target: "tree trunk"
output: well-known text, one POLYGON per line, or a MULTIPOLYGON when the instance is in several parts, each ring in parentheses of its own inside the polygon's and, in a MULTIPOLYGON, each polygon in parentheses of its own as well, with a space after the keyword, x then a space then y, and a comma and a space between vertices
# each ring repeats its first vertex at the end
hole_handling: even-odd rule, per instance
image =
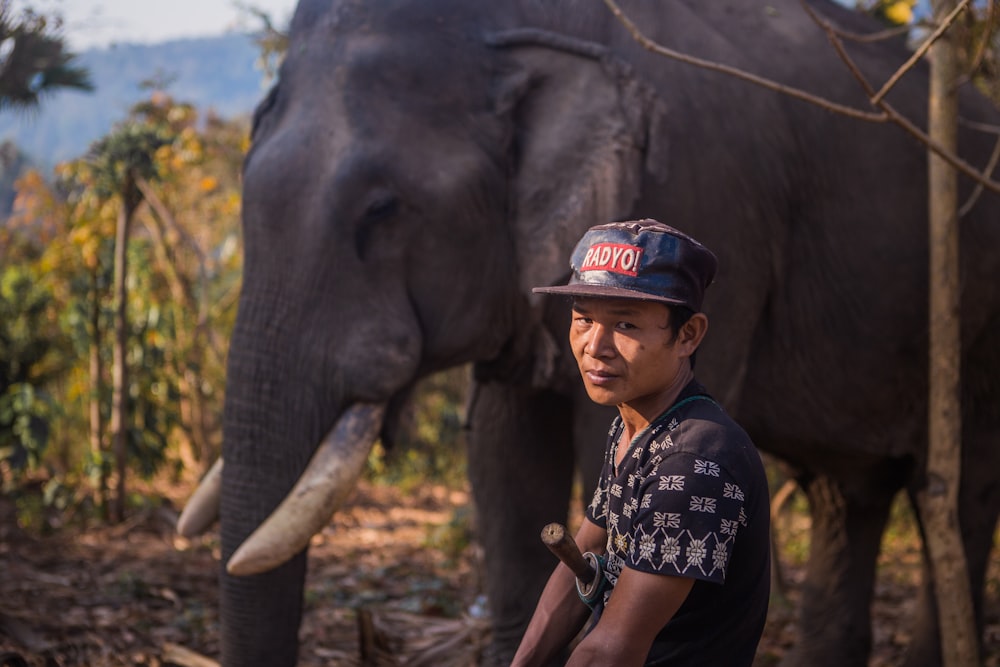
POLYGON ((102 440, 103 425, 101 415, 101 374, 100 351, 101 337, 100 314, 100 300, 98 291, 97 268, 91 271, 91 303, 90 322, 91 334, 89 352, 89 433, 92 456, 95 463, 99 466, 97 495, 100 511, 104 519, 109 518, 108 495, 108 468, 102 440))
MULTIPOLYGON (((918 496, 937 601, 944 667, 966 667, 979 664, 978 643, 968 571, 961 536, 958 509, 961 463, 961 435, 960 370, 961 364, 959 254, 959 234, 957 214, 957 175, 954 169, 936 154, 929 152, 929 335, 929 393, 927 483, 918 496)), ((956 150, 958 107, 956 86, 959 74, 956 52, 947 34, 930 49, 929 136, 952 153, 956 150)), ((935 20, 940 22, 956 5, 955 0, 932 0, 935 20)))
POLYGON ((130 226, 136 209, 141 200, 132 177, 127 175, 122 192, 122 204, 117 222, 114 264, 114 289, 115 301, 111 425, 112 440, 117 474, 117 484, 112 519, 117 522, 124 519, 126 498, 128 406, 128 378, 126 356, 128 322, 127 317, 127 255, 130 226))

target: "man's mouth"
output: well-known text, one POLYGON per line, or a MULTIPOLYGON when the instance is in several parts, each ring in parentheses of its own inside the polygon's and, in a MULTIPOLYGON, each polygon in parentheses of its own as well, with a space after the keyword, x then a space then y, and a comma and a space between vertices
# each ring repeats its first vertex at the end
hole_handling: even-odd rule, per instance
POLYGON ((589 382, 593 385, 598 386, 604 386, 612 382, 617 379, 617 375, 607 371, 595 369, 585 370, 584 374, 589 382))

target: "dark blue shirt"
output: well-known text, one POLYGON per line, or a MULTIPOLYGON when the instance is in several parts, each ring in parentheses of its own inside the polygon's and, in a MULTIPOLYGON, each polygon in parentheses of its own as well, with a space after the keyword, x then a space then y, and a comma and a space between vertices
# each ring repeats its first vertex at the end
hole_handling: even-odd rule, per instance
MULTIPOLYGON (((604 467, 586 516, 608 532, 605 574, 612 587, 625 567, 656 574, 689 577, 697 580, 684 603, 656 638, 645 665, 751 665, 764 626, 769 598, 770 576, 769 497, 764 467, 749 437, 694 380, 682 392, 675 404, 635 437, 616 471, 614 464, 623 427, 620 417, 611 424, 604 467)), ((595 611, 599 616, 613 589, 609 589, 595 611)))

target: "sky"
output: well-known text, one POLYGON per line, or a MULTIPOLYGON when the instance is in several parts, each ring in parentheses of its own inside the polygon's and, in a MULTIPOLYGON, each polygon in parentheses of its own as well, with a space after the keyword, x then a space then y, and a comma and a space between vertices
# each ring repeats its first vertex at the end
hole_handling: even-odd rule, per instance
MULTIPOLYGON (((11 0, 14 11, 28 7, 47 15, 58 14, 64 18, 64 36, 71 49, 77 52, 92 48, 99 48, 122 42, 152 43, 187 37, 215 36, 232 30, 246 30, 258 28, 260 24, 239 6, 252 6, 267 12, 278 27, 284 28, 291 17, 297 0, 11 0)), ((854 5, 857 0, 836 0, 842 4, 854 5)), ((920 0, 920 6, 926 5, 927 0, 920 0)))
POLYGON ((27 7, 46 15, 61 15, 64 22, 62 33, 71 50, 78 52, 92 48, 99 48, 122 42, 153 43, 188 37, 215 36, 229 31, 255 29, 260 25, 251 15, 241 10, 240 6, 251 6, 267 12, 277 27, 284 28, 291 17, 297 0, 13 0, 11 4, 15 12, 27 7))

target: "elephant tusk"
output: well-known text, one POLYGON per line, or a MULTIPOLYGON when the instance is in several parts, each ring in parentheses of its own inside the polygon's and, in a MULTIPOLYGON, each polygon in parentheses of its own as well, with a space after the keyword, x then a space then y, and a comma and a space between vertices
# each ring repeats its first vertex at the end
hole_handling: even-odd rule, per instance
POLYGON ((272 569, 286 562, 306 547, 312 537, 327 525, 334 512, 351 492, 366 462, 371 447, 382 425, 385 404, 354 404, 345 411, 319 446, 293 489, 269 517, 241 544, 228 561, 227 573, 240 576, 258 574, 272 569))
POLYGON ((191 497, 186 504, 177 522, 176 530, 182 537, 191 538, 197 536, 205 532, 214 521, 219 517, 223 460, 220 456, 210 468, 191 497))

